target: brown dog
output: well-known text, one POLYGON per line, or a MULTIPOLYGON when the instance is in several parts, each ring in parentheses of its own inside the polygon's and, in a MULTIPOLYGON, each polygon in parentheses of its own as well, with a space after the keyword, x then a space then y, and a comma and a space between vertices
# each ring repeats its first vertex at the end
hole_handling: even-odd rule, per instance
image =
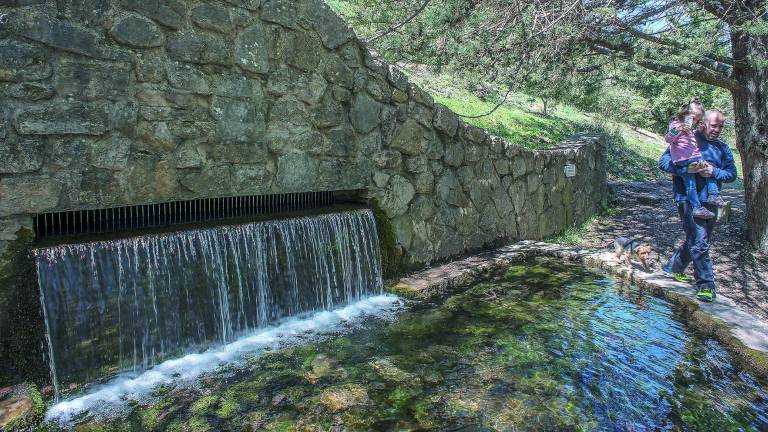
POLYGON ((650 245, 641 243, 636 239, 629 239, 622 237, 618 237, 614 242, 615 257, 620 261, 623 257, 629 267, 632 268, 631 259, 633 256, 638 259, 647 273, 651 270, 649 265, 652 249, 650 245))

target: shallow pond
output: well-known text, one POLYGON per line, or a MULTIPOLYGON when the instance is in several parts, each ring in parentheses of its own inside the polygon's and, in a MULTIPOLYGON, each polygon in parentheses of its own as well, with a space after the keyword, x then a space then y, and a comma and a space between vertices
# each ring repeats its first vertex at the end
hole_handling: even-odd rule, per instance
MULTIPOLYGON (((768 393, 760 384, 734 366, 723 348, 715 341, 695 337, 678 319, 670 304, 615 281, 601 273, 564 263, 537 259, 507 269, 437 305, 415 303, 402 306, 396 318, 371 317, 347 331, 246 358, 202 376, 194 385, 163 385, 144 398, 126 398, 120 415, 105 419, 85 411, 64 427, 84 431, 109 430, 225 431, 272 430, 627 430, 700 430, 705 431, 768 430, 768 393)), ((60 427, 52 421, 46 427, 53 431, 60 427)))

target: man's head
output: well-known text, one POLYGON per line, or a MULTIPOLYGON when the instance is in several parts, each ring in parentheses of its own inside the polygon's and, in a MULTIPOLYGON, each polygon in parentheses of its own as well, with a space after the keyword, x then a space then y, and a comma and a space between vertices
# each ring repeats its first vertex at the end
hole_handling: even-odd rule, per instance
POLYGON ((716 109, 712 109, 706 111, 701 127, 701 131, 708 140, 712 141, 718 138, 723 129, 725 118, 724 113, 716 109))

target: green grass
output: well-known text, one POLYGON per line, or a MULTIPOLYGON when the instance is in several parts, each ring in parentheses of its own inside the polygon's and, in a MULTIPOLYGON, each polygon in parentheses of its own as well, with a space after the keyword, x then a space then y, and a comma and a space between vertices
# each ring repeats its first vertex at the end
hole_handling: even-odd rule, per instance
POLYGON ((405 70, 410 76, 411 80, 433 95, 436 102, 445 105, 458 114, 464 117, 465 122, 482 128, 490 133, 504 138, 511 143, 534 149, 546 148, 556 144, 576 133, 588 130, 589 118, 574 108, 562 106, 546 115, 543 114, 541 106, 532 98, 521 93, 510 94, 506 102, 491 114, 477 118, 469 117, 485 114, 492 110, 503 96, 492 89, 490 97, 481 99, 466 88, 465 80, 446 74, 431 74, 423 68, 409 68, 405 70))
POLYGON ((543 115, 543 106, 541 100, 522 93, 511 93, 504 104, 489 115, 476 118, 468 118, 490 112, 503 96, 498 89, 485 83, 488 96, 482 99, 471 91, 465 79, 447 74, 432 73, 423 67, 414 66, 405 68, 411 80, 433 95, 435 101, 445 105, 464 118, 465 122, 482 128, 492 134, 505 138, 508 142, 532 149, 540 149, 552 146, 577 133, 584 132, 601 132, 612 136, 608 151, 609 178, 618 181, 634 181, 654 179, 665 176, 657 168, 657 160, 667 146, 662 137, 648 131, 638 130, 627 124, 606 121, 601 116, 581 111, 574 107, 562 104, 550 106, 547 115, 543 115))

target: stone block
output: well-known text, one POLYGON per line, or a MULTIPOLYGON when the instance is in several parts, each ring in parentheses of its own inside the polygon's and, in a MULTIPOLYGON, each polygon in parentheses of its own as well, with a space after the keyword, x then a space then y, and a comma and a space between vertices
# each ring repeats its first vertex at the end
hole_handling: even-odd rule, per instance
MULTIPOLYGON (((350 68, 338 57, 334 55, 324 55, 320 61, 320 68, 322 71, 323 75, 328 82, 342 87, 345 89, 352 89, 354 82, 354 74, 350 68)), ((342 100, 349 100, 348 98, 342 100)))
POLYGON ((70 105, 50 102, 43 105, 39 104, 33 107, 20 109, 16 112, 14 120, 15 127, 19 134, 30 135, 62 135, 71 134, 100 135, 109 130, 109 118, 106 107, 102 105, 84 104, 74 104, 70 105))
POLYGON ((408 115, 417 121, 426 128, 430 129, 432 128, 433 110, 423 105, 411 101, 408 105, 408 115))
POLYGON ((324 132, 325 136, 327 139, 325 142, 328 148, 323 151, 324 154, 331 156, 347 157, 354 156, 357 154, 359 147, 358 141, 353 129, 348 125, 341 125, 328 130, 324 132))
POLYGON ((233 30, 233 24, 229 12, 226 8, 210 4, 203 3, 193 8, 190 14, 191 21, 201 28, 227 34, 233 30))
POLYGON ((186 63, 173 62, 169 62, 166 67, 168 82, 172 87, 194 93, 207 95, 212 93, 210 86, 206 77, 197 67, 186 63))
POLYGON ((0 40, 0 81, 9 81, 13 82, 30 81, 35 81, 45 79, 51 76, 52 72, 52 66, 47 62, 44 50, 35 46, 18 42, 10 39, 0 40))
POLYGON ((386 169, 395 170, 399 168, 402 164, 402 156, 399 152, 392 150, 382 150, 373 154, 373 158, 374 162, 378 167, 386 169))
MULTIPOLYGON (((274 167, 274 163, 264 145, 258 142, 252 142, 250 143, 238 144, 218 145, 202 144, 198 147, 201 152, 205 149, 204 161, 212 161, 216 163, 245 164, 260 164, 266 166, 274 167)), ((190 138, 196 142, 195 137, 190 138)), ((199 138, 196 140, 203 140, 203 138, 199 138)))
POLYGON ((7 131, 5 122, 0 118, 0 174, 13 174, 31 172, 38 170, 42 166, 43 160, 43 140, 35 138, 19 138, 7 131))
POLYGON ((281 25, 293 29, 298 28, 298 11, 295 2, 292 0, 266 0, 262 6, 261 17, 263 20, 281 25))
POLYGON ((425 132, 422 126, 413 120, 408 120, 399 127, 391 144, 392 148, 399 150, 402 153, 408 155, 420 155, 424 153, 426 148, 426 144, 423 137, 425 132))
POLYGON ((275 182, 273 186, 282 192, 296 192, 313 191, 317 190, 318 174, 318 162, 312 159, 309 155, 302 153, 289 153, 278 157, 277 163, 277 172, 275 182))
POLYGON ((441 104, 435 104, 433 120, 434 127, 439 131, 440 131, 451 137, 455 136, 458 125, 458 117, 447 107, 441 104))
POLYGON ((194 192, 200 195, 206 196, 231 193, 235 192, 232 187, 230 166, 221 166, 209 166, 199 171, 190 172, 182 176, 180 180, 181 185, 194 192))
POLYGON ((329 49, 333 50, 343 45, 354 38, 354 34, 345 21, 328 6, 326 2, 314 1, 309 1, 304 3, 305 10, 301 13, 307 18, 312 20, 312 24, 319 35, 324 46, 329 49))
POLYGON ((494 166, 496 171, 498 174, 503 176, 509 174, 511 171, 511 165, 512 165, 510 161, 506 159, 499 159, 494 162, 494 166))
POLYGON ((395 175, 390 178, 389 185, 384 191, 380 201, 380 205, 389 218, 393 218, 405 214, 411 201, 415 195, 415 189, 408 179, 400 175, 395 175))
POLYGON ((59 95, 71 97, 81 100, 87 100, 108 99, 113 100, 123 98, 128 95, 131 76, 131 64, 127 62, 107 62, 96 60, 74 61, 62 59, 57 68, 57 75, 55 81, 55 86, 59 95))
POLYGON ((134 14, 129 15, 119 18, 115 21, 109 32, 110 36, 117 42, 131 47, 144 48, 158 47, 165 44, 165 38, 163 34, 154 22, 140 15, 134 14))
POLYGON ((41 176, 25 176, 21 177, 8 177, 0 179, 0 217, 19 214, 40 213, 55 209, 59 203, 61 188, 59 183, 49 177, 41 176))
POLYGON ((464 193, 461 185, 452 170, 447 170, 441 177, 438 182, 437 187, 438 196, 443 202, 460 207, 464 207, 469 204, 469 200, 464 193))
POLYGON ((109 136, 95 141, 89 146, 90 160, 91 165, 100 168, 112 170, 121 170, 126 168, 129 159, 132 141, 127 137, 117 134, 112 134, 109 136))
POLYGON ((488 136, 486 132, 482 129, 476 126, 468 124, 464 124, 462 130, 462 137, 471 142, 477 144, 481 144, 485 141, 488 136))
POLYGON ((172 134, 167 122, 162 121, 160 122, 140 122, 135 133, 140 138, 140 142, 134 143, 141 151, 156 154, 160 154, 169 153, 175 149, 179 140, 172 134))
POLYGON ((158 83, 163 81, 166 76, 165 64, 166 60, 157 53, 146 51, 148 52, 140 52, 135 54, 133 63, 134 64, 135 75, 138 82, 147 82, 158 83))
POLYGON ((412 156, 405 159, 404 163, 406 171, 410 173, 425 173, 428 169, 428 165, 426 157, 422 156, 412 156))
POLYGON ((260 164, 256 165, 246 165, 240 164, 232 166, 232 182, 237 194, 261 194, 268 193, 271 189, 273 178, 273 173, 265 166, 260 164))
MULTIPOLYGON (((227 65, 231 62, 229 56, 230 50, 225 39, 205 34, 190 32, 181 32, 173 35, 168 39, 166 46, 166 50, 170 58, 178 61, 201 64, 214 64, 227 65)), ((246 65, 253 67, 252 63, 257 57, 254 52, 244 53, 245 41, 250 33, 241 33, 237 39, 235 49, 236 62, 241 66, 247 69, 246 65), (249 53, 251 57, 243 63, 244 59, 249 53)))
POLYGON ((52 98, 55 93, 55 88, 51 85, 46 83, 32 82, 25 82, 11 85, 8 88, 8 92, 13 98, 30 101, 35 101, 44 100, 52 98))
POLYGON ((361 66, 363 61, 361 56, 360 47, 356 41, 351 41, 341 46, 337 51, 344 63, 347 67, 356 69, 361 66))
POLYGON ((384 188, 387 184, 391 176, 390 175, 380 171, 375 171, 372 176, 372 180, 375 185, 380 188, 384 188))
POLYGON ((445 148, 445 152, 444 159, 446 164, 450 166, 457 167, 461 166, 464 162, 464 148, 461 142, 455 141, 449 141, 445 148))
POLYGON ((407 76, 399 69, 395 66, 390 64, 388 68, 387 77, 389 82, 395 87, 400 90, 404 92, 408 92, 409 82, 407 76))
POLYGON ((378 126, 379 122, 379 116, 382 108, 381 104, 365 94, 357 94, 354 99, 350 111, 350 119, 353 126, 358 132, 364 134, 370 132, 378 126))
POLYGON ((521 155, 514 157, 512 164, 512 174, 514 178, 517 178, 525 175, 528 171, 526 157, 521 155))
POLYGON ((261 86, 261 82, 257 80, 244 77, 242 74, 236 73, 220 75, 209 77, 212 84, 212 91, 214 95, 238 99, 253 99, 257 104, 264 100, 264 94, 261 86))
POLYGON ((211 115, 217 122, 217 131, 216 136, 218 140, 225 144, 234 143, 243 143, 261 140, 265 132, 266 128, 265 114, 252 102, 236 99, 214 96, 211 103, 211 115))
POLYGON ((42 15, 35 15, 17 24, 17 31, 25 37, 59 49, 94 58, 105 58, 101 37, 94 31, 68 22, 42 15))
POLYGON ((396 88, 394 88, 392 92, 391 100, 396 103, 401 104, 402 104, 408 101, 408 94, 396 88))
POLYGON ((138 12, 167 27, 177 30, 181 28, 184 24, 184 17, 186 14, 186 6, 183 1, 175 0, 120 0, 120 5, 126 9, 138 12))
POLYGON ((371 176, 370 171, 365 161, 359 159, 339 158, 320 159, 319 164, 317 185, 320 189, 325 190, 337 189, 346 190, 362 189, 368 186, 368 180, 371 176))
POLYGON ((416 192, 422 194, 431 194, 434 190, 434 175, 430 172, 423 172, 418 175, 416 179, 415 186, 416 192))
POLYGON ((411 99, 416 102, 430 108, 434 108, 434 100, 432 96, 428 93, 413 83, 409 83, 408 90, 408 94, 411 99))
POLYGON ((306 72, 316 71, 324 50, 319 40, 311 34, 303 31, 292 31, 285 34, 286 42, 283 47, 285 51, 283 55, 286 63, 306 72))
POLYGON ((230 4, 239 7, 252 11, 257 11, 261 6, 262 0, 224 0, 230 4))
POLYGON ((58 17, 72 21, 76 21, 90 28, 96 28, 103 27, 105 23, 114 15, 113 10, 114 2, 99 0, 57 0, 56 4, 58 17))
POLYGON ((267 73, 269 70, 269 52, 266 39, 264 37, 264 28, 259 24, 255 24, 245 28, 239 32, 235 41, 235 64, 247 71, 255 73, 267 73))

